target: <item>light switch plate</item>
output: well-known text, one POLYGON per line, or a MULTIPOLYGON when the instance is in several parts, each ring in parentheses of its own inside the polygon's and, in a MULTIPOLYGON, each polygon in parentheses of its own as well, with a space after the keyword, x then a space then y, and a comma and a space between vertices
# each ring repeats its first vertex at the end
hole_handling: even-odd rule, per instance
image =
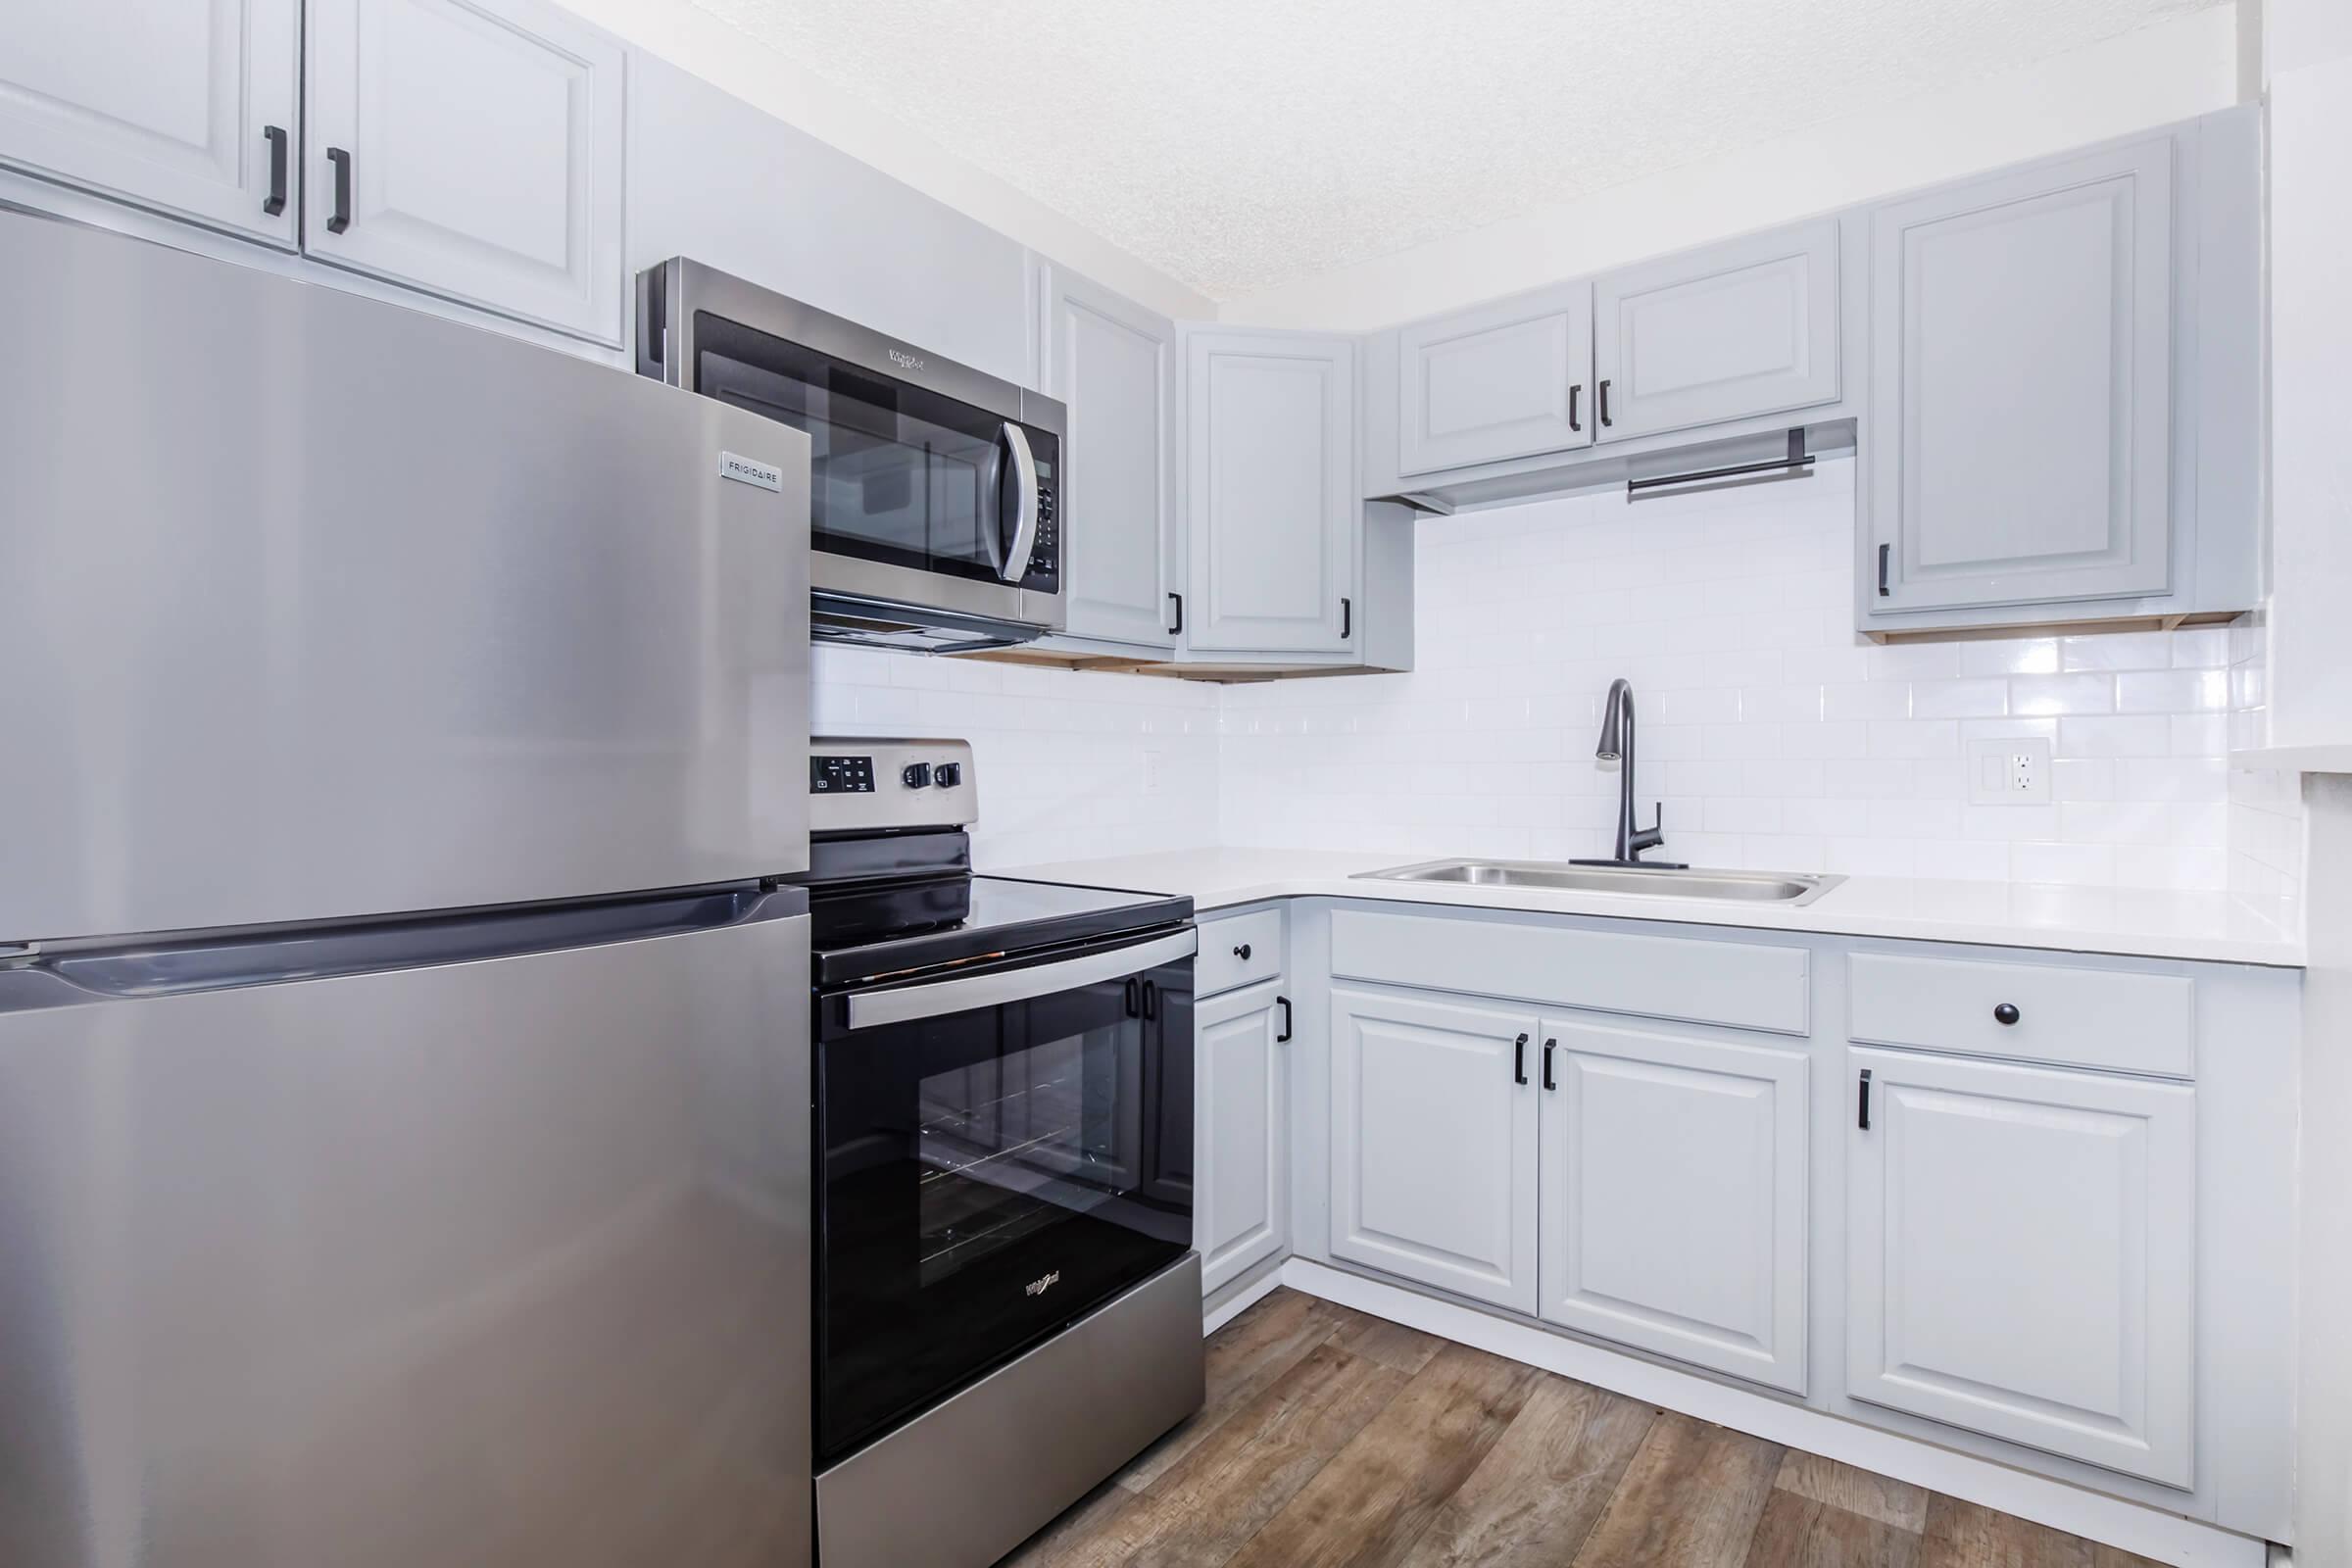
POLYGON ((1966 761, 1968 782, 1967 799, 1972 806, 2045 806, 2051 803, 2052 743, 2044 737, 2015 736, 1973 740, 1967 743, 1966 761))

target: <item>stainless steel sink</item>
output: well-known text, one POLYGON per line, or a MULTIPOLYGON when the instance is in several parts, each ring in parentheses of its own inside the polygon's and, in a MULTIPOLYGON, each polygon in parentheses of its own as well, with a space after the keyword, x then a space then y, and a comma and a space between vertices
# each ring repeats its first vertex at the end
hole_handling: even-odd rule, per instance
POLYGON ((1809 904, 1845 879, 1837 875, 1587 865, 1564 862, 1460 858, 1431 861, 1357 874, 1361 879, 1775 904, 1796 906, 1809 904))

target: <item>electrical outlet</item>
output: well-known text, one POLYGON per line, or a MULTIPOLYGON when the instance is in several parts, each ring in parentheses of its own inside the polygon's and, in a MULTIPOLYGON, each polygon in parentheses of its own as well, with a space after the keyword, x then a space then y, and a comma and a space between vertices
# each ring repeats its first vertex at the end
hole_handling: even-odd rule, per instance
POLYGON ((1165 754, 1155 750, 1148 750, 1143 753, 1143 793, 1147 795, 1158 795, 1164 790, 1164 777, 1165 754))
POLYGON ((2051 801, 2051 742, 2043 737, 2014 736, 1973 740, 1967 744, 1968 803, 1977 806, 2020 806, 2048 805, 2051 801))

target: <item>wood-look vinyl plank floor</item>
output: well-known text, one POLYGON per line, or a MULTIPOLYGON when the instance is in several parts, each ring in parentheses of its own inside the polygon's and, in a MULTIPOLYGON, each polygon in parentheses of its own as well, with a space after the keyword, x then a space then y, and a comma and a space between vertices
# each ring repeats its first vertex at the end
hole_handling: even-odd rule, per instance
POLYGON ((2155 1568, 2146 1560, 1900 1482, 1697 1421, 1284 1289, 1227 1323, 1208 1343, 1208 1395, 1202 1410, 1008 1556, 1001 1568, 2155 1568))

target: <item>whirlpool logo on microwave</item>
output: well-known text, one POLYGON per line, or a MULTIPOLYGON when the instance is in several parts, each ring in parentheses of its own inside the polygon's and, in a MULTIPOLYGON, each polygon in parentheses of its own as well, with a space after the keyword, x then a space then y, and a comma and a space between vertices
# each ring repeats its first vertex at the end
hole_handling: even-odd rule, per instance
POLYGON ((917 370, 924 368, 925 363, 923 359, 917 356, 896 348, 887 349, 889 359, 896 365, 905 369, 917 370))
POLYGON ((1061 1279, 1061 1271, 1054 1270, 1037 1280, 1028 1283, 1024 1288, 1025 1295, 1031 1298, 1040 1297, 1061 1279))

